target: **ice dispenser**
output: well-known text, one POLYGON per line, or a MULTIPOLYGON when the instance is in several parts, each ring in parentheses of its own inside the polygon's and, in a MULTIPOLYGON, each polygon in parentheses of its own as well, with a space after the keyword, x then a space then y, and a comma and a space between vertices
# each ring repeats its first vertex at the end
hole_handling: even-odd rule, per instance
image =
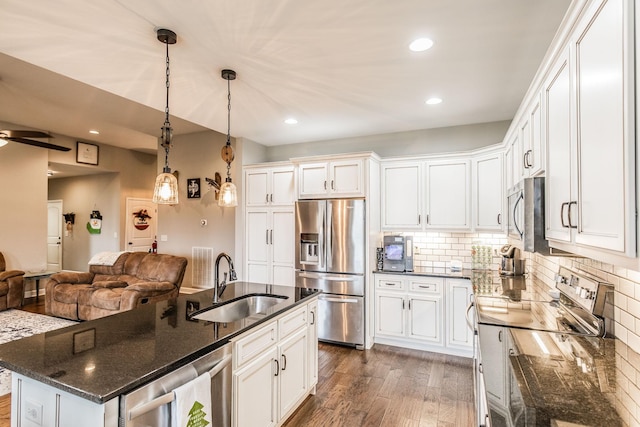
POLYGON ((303 264, 317 264, 319 260, 319 233, 300 233, 300 262, 303 264))

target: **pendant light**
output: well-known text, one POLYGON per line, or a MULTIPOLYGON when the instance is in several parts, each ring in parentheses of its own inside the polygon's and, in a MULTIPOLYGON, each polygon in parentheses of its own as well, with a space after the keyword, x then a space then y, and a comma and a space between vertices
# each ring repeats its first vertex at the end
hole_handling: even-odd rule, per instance
POLYGON ((221 155, 222 159, 227 163, 227 176, 224 183, 221 185, 218 200, 218 205, 224 207, 233 207, 237 206, 237 193, 236 186, 232 182, 230 174, 230 167, 231 163, 234 159, 234 153, 230 141, 230 123, 231 105, 230 80, 235 80, 237 74, 232 70, 226 69, 222 71, 221 75, 223 79, 227 80, 228 92, 228 126, 225 146, 222 148, 221 155))
POLYGON ((160 204, 168 204, 173 205, 178 204, 178 187, 177 178, 172 174, 168 163, 169 151, 172 141, 172 130, 169 118, 169 89, 170 85, 169 80, 170 72, 169 45, 177 43, 177 36, 175 32, 167 29, 157 29, 157 36, 158 40, 166 45, 166 96, 165 119, 164 123, 161 129, 161 145, 165 151, 165 164, 162 173, 156 178, 153 197, 153 202, 160 204))

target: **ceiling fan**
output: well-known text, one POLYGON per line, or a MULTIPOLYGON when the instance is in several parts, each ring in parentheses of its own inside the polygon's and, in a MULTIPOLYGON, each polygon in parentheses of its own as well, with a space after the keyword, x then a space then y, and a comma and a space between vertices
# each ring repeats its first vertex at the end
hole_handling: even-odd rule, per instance
POLYGON ((53 136, 45 132, 24 130, 0 130, 0 147, 10 141, 34 146, 44 148, 62 151, 70 151, 70 148, 49 143, 28 139, 26 138, 53 138, 53 136))

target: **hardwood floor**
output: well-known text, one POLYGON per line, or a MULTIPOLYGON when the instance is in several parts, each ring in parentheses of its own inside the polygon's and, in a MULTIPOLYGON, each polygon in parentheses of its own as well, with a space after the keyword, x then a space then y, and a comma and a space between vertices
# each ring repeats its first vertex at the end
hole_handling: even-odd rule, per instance
MULTIPOLYGON (((301 407, 292 416, 283 427, 322 427, 326 426, 339 427, 468 427, 474 424, 474 397, 471 359, 376 344, 371 350, 361 351, 345 347, 319 343, 319 382, 316 395, 308 397, 301 407)), ((0 397, 0 427, 10 427, 10 395, 0 397)), ((23 309, 28 311, 44 314, 44 299, 37 303, 28 300, 23 309)))
POLYGON ((467 427, 474 425, 474 397, 471 359, 381 345, 376 345, 370 350, 362 351, 321 343, 319 350, 319 383, 316 396, 310 396, 283 427, 312 426, 368 427, 387 426, 446 427, 456 426, 467 427))

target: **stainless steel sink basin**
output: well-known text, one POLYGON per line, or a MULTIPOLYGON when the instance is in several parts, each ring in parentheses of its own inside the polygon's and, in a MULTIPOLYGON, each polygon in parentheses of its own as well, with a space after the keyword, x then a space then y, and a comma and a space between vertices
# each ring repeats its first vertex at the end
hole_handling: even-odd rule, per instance
POLYGON ((242 297, 218 304, 195 313, 191 318, 214 322, 229 323, 253 316, 265 316, 274 312, 273 307, 285 301, 289 297, 280 295, 268 294, 250 294, 242 297))

